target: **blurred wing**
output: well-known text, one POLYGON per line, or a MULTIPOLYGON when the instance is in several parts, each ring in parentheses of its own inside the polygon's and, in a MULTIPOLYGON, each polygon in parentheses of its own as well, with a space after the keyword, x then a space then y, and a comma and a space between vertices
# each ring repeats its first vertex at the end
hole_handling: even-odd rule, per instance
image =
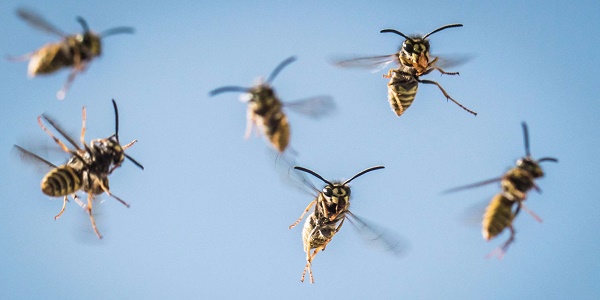
POLYGON ((82 149, 77 145, 75 141, 53 118, 46 114, 42 114, 42 118, 48 122, 53 128, 71 144, 78 150, 82 149))
POLYGON ((348 68, 359 68, 372 70, 374 72, 380 71, 390 64, 392 63, 399 64, 397 54, 390 54, 392 55, 387 55, 364 57, 358 57, 342 59, 333 59, 332 64, 339 67, 348 68))
POLYGON ((282 179, 285 184, 298 190, 313 197, 315 197, 319 194, 320 190, 316 188, 312 182, 308 179, 304 172, 300 172, 292 168, 297 164, 294 158, 284 154, 285 155, 278 155, 276 162, 276 168, 278 173, 282 179))
MULTIPOLYGON (((455 67, 462 65, 475 58, 475 54, 449 54, 447 55, 443 55, 437 56, 438 60, 436 61, 435 66, 442 69, 455 67)), ((436 56, 431 55, 431 59, 435 59, 436 56)))
POLYGON ((300 113, 313 118, 319 118, 327 115, 331 113, 335 110, 335 103, 332 97, 326 96, 314 96, 316 97, 307 98, 298 100, 291 102, 284 103, 284 107, 296 112, 300 113))
POLYGON ((47 21, 40 15, 32 11, 20 7, 17 11, 18 16, 21 18, 31 26, 46 33, 55 34, 64 38, 66 35, 47 21))
POLYGON ((472 204, 464 209, 457 218, 458 218, 459 222, 468 227, 482 227, 482 222, 483 216, 487 207, 489 204, 489 200, 483 200, 472 204))
POLYGON ((58 167, 47 160, 30 151, 27 150, 17 145, 14 145, 23 160, 31 162, 35 164, 44 164, 44 168, 52 169, 58 167))
POLYGON ((409 248, 409 245, 407 241, 399 235, 393 231, 381 228, 371 223, 359 218, 348 210, 347 214, 348 220, 359 233, 363 239, 378 246, 383 247, 385 251, 389 251, 396 256, 400 256, 408 252, 409 248))
POLYGON ((503 180, 502 179, 502 177, 497 177, 499 178, 494 178, 475 183, 457 187, 446 190, 442 193, 451 193, 459 191, 473 188, 489 184, 503 180))

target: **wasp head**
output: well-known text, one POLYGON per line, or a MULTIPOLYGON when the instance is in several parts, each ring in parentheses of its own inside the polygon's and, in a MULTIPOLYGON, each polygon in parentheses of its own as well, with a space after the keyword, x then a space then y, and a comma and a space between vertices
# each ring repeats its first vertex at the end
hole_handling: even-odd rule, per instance
POLYGON ((519 168, 529 173, 534 178, 539 178, 544 176, 544 175, 543 171, 538 162, 533 159, 532 158, 527 156, 518 160, 516 164, 517 168, 519 168))
POLYGON ((328 205, 335 205, 343 207, 347 206, 349 203, 350 192, 350 187, 346 185, 339 183, 333 183, 332 185, 328 185, 323 188, 322 193, 328 205))
POLYGON ((92 169, 94 169, 98 172, 106 173, 110 173, 116 168, 121 165, 124 160, 125 156, 124 150, 121 146, 114 135, 108 138, 93 140, 91 143, 91 151, 92 169))
POLYGON ((405 40, 399 52, 399 59, 403 65, 411 66, 419 70, 423 70, 428 67, 430 58, 429 53, 429 48, 430 46, 429 41, 416 36, 405 40))
POLYGON ((85 32, 76 36, 76 40, 81 49, 81 56, 82 60, 89 60, 100 55, 101 53, 101 40, 100 36, 92 32, 85 32))

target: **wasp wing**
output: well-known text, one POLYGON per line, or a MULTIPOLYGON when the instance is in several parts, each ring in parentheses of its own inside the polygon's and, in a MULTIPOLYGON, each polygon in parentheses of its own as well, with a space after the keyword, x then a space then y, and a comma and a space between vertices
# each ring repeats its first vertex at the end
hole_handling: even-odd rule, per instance
POLYGON ((475 55, 473 54, 444 54, 439 56, 431 55, 432 59, 438 58, 436 62, 435 61, 435 66, 442 69, 456 67, 464 64, 473 59, 474 59, 475 55))
POLYGON ((62 136, 78 150, 82 150, 81 149, 75 141, 53 118, 46 114, 42 114, 41 117, 42 118, 48 122, 57 132, 59 132, 61 136, 62 136))
POLYGON ((357 68, 368 69, 374 72, 380 71, 392 63, 399 64, 397 54, 393 54, 389 55, 372 56, 362 57, 347 58, 337 59, 333 59, 332 64, 339 67, 350 68, 357 68))
POLYGON ((390 230, 381 228, 358 217, 349 211, 346 214, 348 220, 359 233, 364 240, 374 243, 375 245, 383 247, 385 251, 389 251, 396 256, 400 256, 408 252, 409 248, 408 242, 398 234, 390 230))
POLYGON ((494 178, 475 183, 457 187, 453 188, 443 191, 444 195, 446 193, 451 193, 459 191, 473 188, 489 184, 503 180, 502 179, 502 177, 497 177, 499 178, 494 178))
POLYGON ((335 103, 332 97, 328 96, 316 96, 313 97, 302 99, 291 102, 283 103, 284 107, 288 108, 291 110, 313 118, 319 118, 327 115, 332 113, 335 109, 335 103))
POLYGON ((314 184, 308 179, 304 172, 299 171, 294 169, 297 164, 294 158, 288 155, 283 155, 277 154, 276 165, 277 172, 280 176, 285 184, 294 188, 304 193, 313 197, 318 196, 320 190, 316 188, 314 184))
POLYGON ((30 10, 22 8, 17 9, 17 15, 31 26, 46 33, 55 34, 62 37, 67 36, 63 32, 47 21, 40 15, 30 10))
POLYGON ((57 166, 45 159, 36 154, 17 145, 13 146, 18 150, 21 157, 24 160, 30 161, 36 163, 40 163, 40 162, 44 164, 49 168, 56 168, 57 166))

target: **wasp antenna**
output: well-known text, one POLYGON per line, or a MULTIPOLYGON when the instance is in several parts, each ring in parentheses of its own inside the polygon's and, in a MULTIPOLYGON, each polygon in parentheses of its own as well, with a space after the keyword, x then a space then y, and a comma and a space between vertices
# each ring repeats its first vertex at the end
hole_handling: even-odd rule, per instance
POLYGON ((128 159, 137 166, 141 169, 144 170, 144 169, 143 165, 142 165, 130 156, 126 154, 124 154, 127 159, 128 159))
POLYGON ((76 19, 81 25, 84 31, 84 34, 89 33, 89 27, 86 21, 82 17, 78 16, 77 15, 76 19))
POLYGON ((105 37, 117 34, 125 33, 132 34, 135 32, 135 29, 131 27, 115 27, 101 32, 100 36, 104 38, 105 37))
POLYGON ((538 162, 542 162, 547 161, 558 163, 558 159, 557 158, 549 157, 545 157, 540 159, 539 158, 538 162))
POLYGON ((118 143, 119 140, 118 135, 119 127, 119 123, 118 110, 116 102, 113 98, 112 101, 112 102, 115 114, 115 133, 114 135, 118 143))
POLYGON ((291 56, 280 63, 271 73, 268 78, 266 82, 270 84, 281 71, 283 69, 288 65, 293 62, 298 58, 294 56, 291 56))
POLYGON ((441 27, 436 29, 429 33, 424 36, 423 35, 423 39, 425 39, 429 36, 435 33, 448 28, 457 27, 462 27, 463 25, 464 24, 460 24, 456 23, 458 24, 451 24, 445 25, 441 27))
POLYGON ((327 184, 332 186, 333 184, 327 180, 325 179, 320 175, 313 171, 306 168, 301 167, 299 166, 295 166, 294 169, 302 171, 310 174, 320 179, 327 184))
POLYGON ((209 96, 214 96, 221 93, 226 92, 240 92, 244 93, 248 92, 249 88, 247 88, 236 86, 225 86, 213 90, 209 92, 209 96))
POLYGON ((526 123, 522 121, 522 125, 524 137, 524 143, 526 152, 526 156, 530 156, 529 138, 528 132, 528 128, 526 123))
POLYGON ((347 184, 351 181, 360 176, 366 173, 376 170, 386 168, 383 166, 375 166, 370 168, 369 168, 362 171, 358 173, 351 178, 345 181, 342 185, 346 185, 347 184))
POLYGON ((394 33, 403 37, 406 39, 411 41, 414 42, 414 40, 413 39, 409 37, 397 30, 393 29, 384 29, 379 32, 381 33, 387 33, 389 32, 394 33))

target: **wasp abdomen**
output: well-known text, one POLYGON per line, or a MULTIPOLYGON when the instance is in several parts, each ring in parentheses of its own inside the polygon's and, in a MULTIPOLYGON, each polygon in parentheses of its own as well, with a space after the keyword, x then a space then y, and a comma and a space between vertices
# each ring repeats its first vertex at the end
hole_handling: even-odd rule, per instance
POLYGON ((392 78, 388 84, 388 99, 390 103, 392 110, 398 115, 396 116, 401 116, 404 112, 413 102, 417 93, 418 87, 418 82, 412 78, 406 75, 402 74, 395 70, 393 70, 392 78))
POLYGON ((278 111, 273 114, 267 118, 263 118, 263 125, 265 129, 265 133, 268 138, 278 151, 283 152, 287 147, 289 143, 290 134, 290 130, 287 118, 281 111, 278 111))
POLYGON ((44 194, 55 197, 60 196, 65 196, 74 193, 81 188, 82 180, 80 172, 71 167, 67 165, 63 165, 56 168, 49 172, 43 179, 41 183, 41 188, 44 194))
POLYGON ((482 223, 482 233, 485 240, 489 240, 493 238, 503 231, 506 227, 510 225, 514 217, 514 213, 512 211, 512 207, 515 202, 508 199, 504 194, 501 193, 494 196, 487 208, 484 215, 482 223))

